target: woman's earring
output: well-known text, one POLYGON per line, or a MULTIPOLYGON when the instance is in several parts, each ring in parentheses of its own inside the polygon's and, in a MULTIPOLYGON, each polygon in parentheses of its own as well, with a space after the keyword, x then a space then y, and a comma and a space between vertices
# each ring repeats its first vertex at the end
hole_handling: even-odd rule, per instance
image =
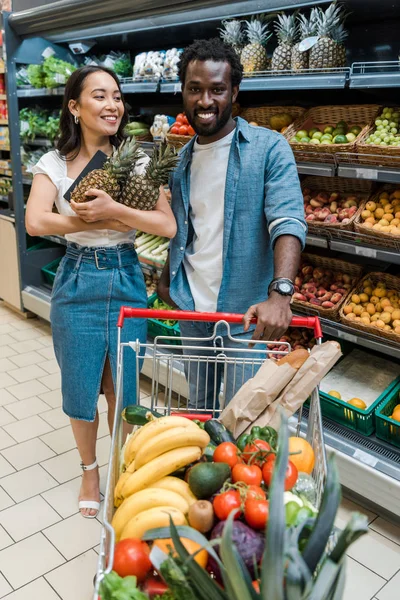
POLYGON ((79 123, 79 119, 75 114, 74 119, 74 121, 77 126, 79 123))

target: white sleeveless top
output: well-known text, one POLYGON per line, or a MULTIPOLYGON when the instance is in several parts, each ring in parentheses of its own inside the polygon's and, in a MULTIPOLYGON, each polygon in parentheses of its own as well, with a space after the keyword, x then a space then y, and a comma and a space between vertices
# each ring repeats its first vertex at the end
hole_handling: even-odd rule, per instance
MULTIPOLYGON (((67 176, 67 161, 54 150, 43 155, 36 165, 29 169, 34 175, 39 174, 43 174, 48 176, 57 189, 58 194, 55 202, 58 212, 62 215, 70 217, 78 217, 72 209, 69 203, 63 196, 75 180, 67 176)), ((133 243, 135 238, 136 230, 132 230, 128 232, 121 232, 105 229, 99 229, 64 235, 67 241, 76 243, 81 246, 90 247, 98 246, 105 247, 109 247, 124 243, 133 243)), ((147 155, 143 153, 143 157, 137 163, 135 167, 135 174, 141 175, 150 159, 147 155)))

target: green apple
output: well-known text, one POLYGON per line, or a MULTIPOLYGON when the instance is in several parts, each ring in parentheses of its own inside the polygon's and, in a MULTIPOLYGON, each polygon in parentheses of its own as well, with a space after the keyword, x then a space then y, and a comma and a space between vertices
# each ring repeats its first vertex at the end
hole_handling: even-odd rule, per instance
POLYGON ((308 133, 309 137, 312 138, 315 133, 320 131, 319 130, 319 129, 315 127, 313 128, 311 128, 308 133))
POLYGON ((328 126, 324 128, 324 133, 327 134, 332 134, 334 130, 334 127, 330 126, 328 126))
POLYGON ((300 140, 301 143, 308 143, 310 142, 310 138, 307 136, 303 136, 300 140))
POLYGON ((320 140, 322 138, 323 134, 321 131, 316 131, 318 132, 315 132, 312 136, 313 139, 317 139, 320 140))
POLYGON ((301 140, 302 138, 307 137, 308 137, 308 132, 305 130, 300 130, 296 133, 296 137, 301 140))
POLYGON ((314 145, 318 145, 320 144, 320 140, 318 138, 314 138, 314 136, 310 141, 309 143, 314 145))
POLYGON ((347 138, 348 142, 350 142, 350 143, 355 141, 356 137, 357 136, 353 134, 355 133, 350 133, 352 132, 348 133, 347 133, 345 137, 347 138))

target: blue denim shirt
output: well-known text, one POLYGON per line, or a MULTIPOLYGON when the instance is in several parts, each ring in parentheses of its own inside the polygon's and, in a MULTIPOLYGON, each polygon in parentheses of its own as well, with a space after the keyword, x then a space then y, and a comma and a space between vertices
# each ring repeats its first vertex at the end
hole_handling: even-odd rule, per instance
MULTIPOLYGON (((232 142, 228 164, 225 193, 223 245, 223 275, 217 303, 217 311, 243 313, 253 304, 267 300, 269 282, 273 279, 273 246, 280 235, 295 235, 304 247, 307 228, 304 216, 303 199, 294 158, 289 145, 282 135, 267 129, 249 125, 244 119, 236 118, 236 129, 232 142)), ((184 253, 193 236, 189 213, 190 193, 190 168, 194 142, 194 138, 182 149, 180 162, 171 179, 172 207, 177 223, 177 233, 170 245, 170 296, 182 310, 194 310, 194 303, 183 263, 184 253)), ((242 325, 231 330, 242 330, 242 325)))

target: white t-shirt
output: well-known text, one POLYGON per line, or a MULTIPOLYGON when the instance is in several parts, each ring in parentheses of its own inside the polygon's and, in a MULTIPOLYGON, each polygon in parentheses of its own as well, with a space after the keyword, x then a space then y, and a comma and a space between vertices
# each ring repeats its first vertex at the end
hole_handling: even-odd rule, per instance
MULTIPOLYGON (((63 196, 75 180, 67 176, 67 161, 59 155, 57 151, 53 150, 43 155, 36 165, 30 169, 34 176, 37 174, 44 174, 48 176, 57 189, 58 194, 55 203, 59 214, 70 217, 78 217, 72 209, 69 203, 63 196)), ((114 246, 123 243, 133 243, 135 238, 136 231, 132 230, 128 232, 121 232, 105 229, 85 231, 65 235, 67 241, 74 242, 80 246, 91 247, 97 246, 108 247, 114 246)), ((142 174, 150 158, 143 153, 143 157, 137 162, 135 169, 135 173, 139 175, 142 174)))
POLYGON ((223 234, 224 228, 224 203, 226 179, 230 149, 235 130, 217 142, 201 145, 195 142, 192 157, 190 181, 190 217, 194 232, 193 240, 185 251, 184 265, 194 302, 196 311, 207 312, 216 312, 218 296, 222 279, 223 234))

